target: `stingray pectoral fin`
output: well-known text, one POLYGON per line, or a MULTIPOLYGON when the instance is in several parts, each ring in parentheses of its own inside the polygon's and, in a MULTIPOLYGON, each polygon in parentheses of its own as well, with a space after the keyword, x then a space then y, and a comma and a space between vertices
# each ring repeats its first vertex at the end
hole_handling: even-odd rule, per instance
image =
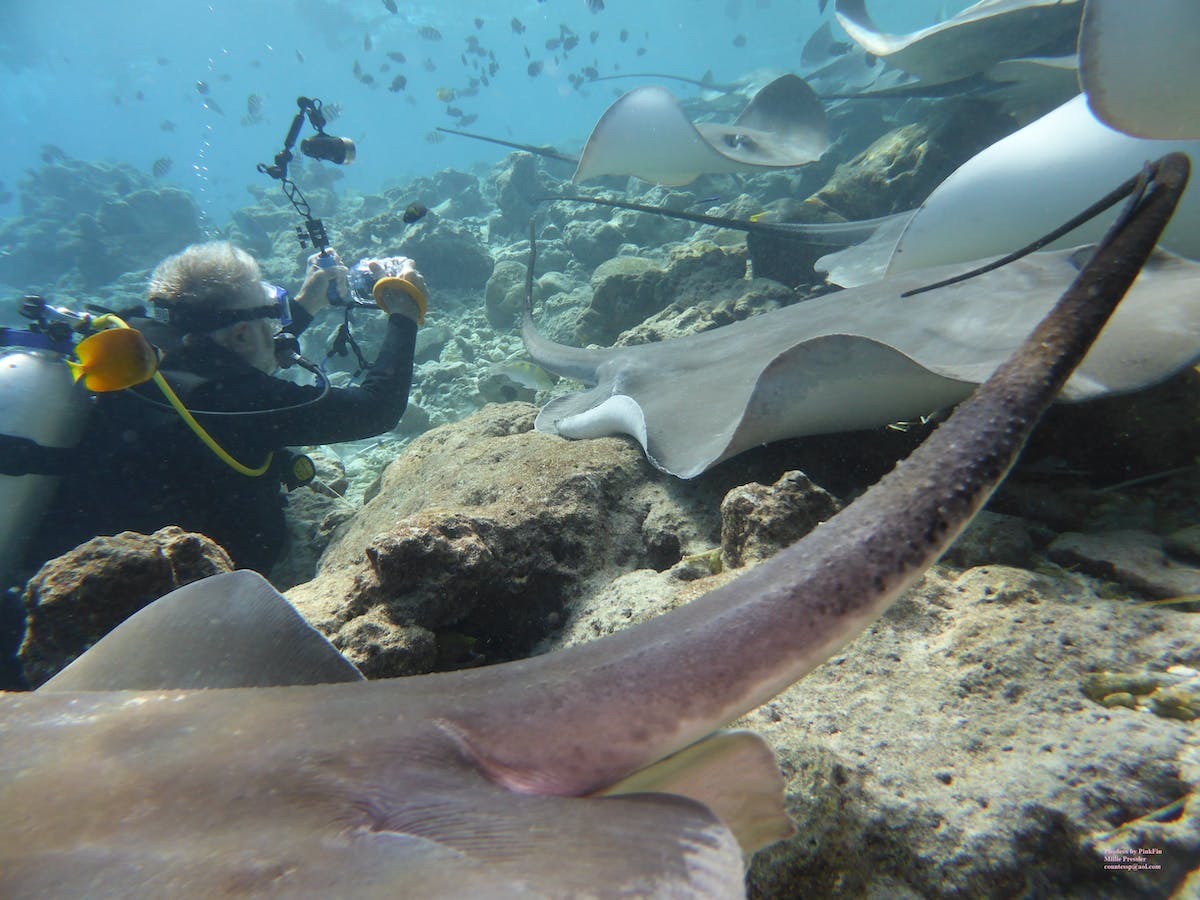
POLYGON ((570 439, 583 439, 624 434, 636 439, 644 450, 648 450, 646 419, 641 406, 631 396, 616 394, 593 404, 597 391, 587 391, 558 398, 549 402, 542 410, 535 421, 535 429, 547 433, 555 433, 570 439))
MULTIPOLYGON (((1148 160, 1177 149, 1194 157, 1200 150, 1197 141, 1160 142, 1138 139, 1113 130, 1096 119, 1080 95, 978 153, 944 180, 920 207, 901 236, 888 268, 888 275, 959 261, 974 260, 1007 253, 1051 231, 1110 191, 1148 160), (1026 202, 1031 195, 1039 198, 1037 205, 1026 202)), ((1192 258, 1200 257, 1200 192, 1188 189, 1162 238, 1162 247, 1192 258)), ((1114 208, 1052 243, 1049 247, 1069 247, 1097 239, 1117 215, 1114 208)))
POLYGON ((1094 115, 1107 125, 1135 137, 1166 139, 1200 139, 1200 53, 1196 52, 1200 33, 1200 4, 1193 0, 1143 0, 1134 4, 1125 0, 1089 0, 1084 11, 1079 40, 1080 80, 1094 115))
POLYGON ((728 458, 754 446, 791 437, 862 430, 914 418, 956 404, 970 394, 974 383, 939 375, 888 344, 858 335, 831 334, 804 341, 772 358, 762 369, 742 416, 721 459, 728 458))
POLYGON ((177 589, 132 616, 38 689, 42 691, 148 690, 198 688, 261 687, 291 684, 315 684, 362 680, 362 675, 261 576, 249 569, 209 577, 177 589))
POLYGON ((635 896, 726 897, 742 895, 744 872, 741 848, 731 831, 705 805, 681 795, 647 794, 613 797, 565 797, 515 793, 493 784, 465 766, 453 779, 434 777, 427 782, 413 781, 402 796, 384 786, 381 794, 365 793, 360 804, 375 813, 369 829, 405 852, 412 869, 396 867, 401 877, 390 884, 407 896, 505 897, 512 896, 558 897, 577 896, 582 889, 599 896, 635 896), (430 878, 434 887, 441 885, 448 860, 458 880, 449 893, 427 889, 423 879, 430 878))
POLYGON ((765 85, 754 97, 732 125, 701 123, 694 127, 717 153, 743 168, 789 168, 808 164, 820 158, 831 144, 830 129, 823 103, 805 80, 793 74, 785 74, 765 85))
POLYGON ((882 32, 875 24, 867 11, 864 0, 835 0, 835 15, 840 26, 862 49, 876 57, 885 58, 905 48, 916 40, 916 35, 897 36, 882 32))
POLYGON ((919 416, 958 402, 969 394, 973 383, 937 374, 888 344, 858 335, 836 334, 807 338, 798 336, 794 346, 764 359, 744 345, 712 340, 699 345, 676 342, 633 348, 647 355, 638 366, 629 365, 618 373, 625 390, 636 396, 614 393, 611 380, 592 390, 558 397, 545 406, 535 422, 536 429, 574 439, 623 434, 635 437, 654 466, 681 479, 694 478, 716 464, 755 446, 792 437, 859 430, 919 416), (689 362, 686 370, 678 363, 682 354, 689 362))
POLYGON ((633 175, 645 180, 669 186, 687 185, 702 173, 730 171, 730 162, 714 150, 688 119, 672 94, 661 86, 643 86, 628 92, 611 105, 595 126, 586 144, 572 181, 576 183, 604 175, 633 175))
POLYGON ((878 220, 880 223, 865 241, 819 257, 814 266, 814 270, 826 274, 828 282, 847 288, 868 284, 882 280, 885 276, 899 240, 915 212, 911 210, 878 220))
POLYGON ((748 856, 760 848, 789 837, 796 832, 784 809, 784 783, 772 750, 759 735, 747 731, 721 731, 637 772, 603 791, 600 796, 658 792, 686 796, 698 801, 714 812, 736 836, 744 854, 748 856))

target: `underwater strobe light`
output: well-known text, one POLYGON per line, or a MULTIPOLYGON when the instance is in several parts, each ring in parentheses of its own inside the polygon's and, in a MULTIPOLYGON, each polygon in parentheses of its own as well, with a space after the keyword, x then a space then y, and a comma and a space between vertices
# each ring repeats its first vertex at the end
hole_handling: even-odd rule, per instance
POLYGON ((287 184, 288 180, 287 173, 288 165, 293 158, 292 151, 306 117, 317 134, 300 142, 301 153, 311 158, 341 165, 352 163, 357 155, 353 141, 348 138, 331 135, 324 131, 327 121, 321 100, 299 97, 297 101, 298 110, 291 123, 283 143, 283 148, 275 157, 273 165, 258 164, 259 171, 287 184))
POLYGON ((321 132, 300 142, 300 149, 303 154, 313 159, 328 161, 339 165, 350 164, 355 160, 356 149, 352 139, 334 136, 321 132))

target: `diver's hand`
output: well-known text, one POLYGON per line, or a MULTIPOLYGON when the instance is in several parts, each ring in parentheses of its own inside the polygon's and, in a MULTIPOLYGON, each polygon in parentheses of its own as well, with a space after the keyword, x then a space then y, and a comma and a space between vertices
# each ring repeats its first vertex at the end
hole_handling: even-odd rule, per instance
POLYGON ((334 286, 336 295, 345 303, 349 303, 350 293, 348 281, 348 268, 342 264, 335 251, 330 250, 337 265, 326 267, 320 265, 321 254, 317 253, 308 257, 305 281, 294 299, 313 317, 330 302, 330 285, 334 286))
POLYGON ((401 314, 413 319, 419 325, 423 324, 427 307, 428 291, 423 277, 411 259, 401 257, 392 259, 391 274, 380 263, 372 261, 369 267, 376 280, 372 290, 372 295, 378 305, 390 314, 401 314))

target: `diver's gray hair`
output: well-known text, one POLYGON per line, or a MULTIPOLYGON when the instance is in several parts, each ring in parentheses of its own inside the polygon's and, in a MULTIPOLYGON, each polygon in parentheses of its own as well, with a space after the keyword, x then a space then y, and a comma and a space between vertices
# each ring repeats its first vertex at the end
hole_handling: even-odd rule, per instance
POLYGON ((264 304, 261 269, 251 255, 227 241, 191 244, 181 252, 165 259, 154 270, 148 286, 148 299, 163 311, 178 308, 204 310, 251 307, 264 304))

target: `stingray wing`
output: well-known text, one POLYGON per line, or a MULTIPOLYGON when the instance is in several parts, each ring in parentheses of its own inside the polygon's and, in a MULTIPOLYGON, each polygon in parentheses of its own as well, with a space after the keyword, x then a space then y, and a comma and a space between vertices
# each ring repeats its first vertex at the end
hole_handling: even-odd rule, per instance
MULTIPOLYGON (((1010 252, 1051 231, 1122 183, 1148 160, 1177 149, 1195 158, 1200 154, 1200 141, 1168 142, 1137 139, 1114 130, 1095 119, 1081 95, 980 152, 944 180, 920 207, 901 236, 887 270, 889 275, 961 260, 979 259, 1010 252)), ((1162 239, 1162 247, 1192 258, 1200 257, 1200 195, 1193 185, 1187 189, 1162 239)), ((1068 247, 1098 239, 1117 214, 1114 208, 1049 246, 1068 247)))
POLYGON ((952 81, 985 71, 1002 60, 1041 54, 1056 55, 1073 51, 1083 2, 1076 0, 982 0, 941 23, 904 35, 890 35, 879 30, 866 10, 865 0, 837 0, 835 10, 838 21, 849 36, 867 52, 919 77, 928 84, 952 81))
MULTIPOLYGON (((351 732, 336 755, 312 759, 305 747, 264 748, 263 763, 291 763, 269 767, 246 757, 231 767, 219 739, 210 765, 167 773, 156 770, 159 759, 98 791, 68 783, 77 798, 93 801, 53 829, 39 828, 36 843, 13 833, 0 848, 0 876, 6 896, 174 896, 184 886, 217 896, 492 897, 640 896, 727 897, 743 895, 743 855, 735 835, 704 805, 681 796, 653 794, 592 798, 567 798, 513 793, 488 781, 444 739, 401 744, 391 760, 357 753, 351 732), (171 784, 153 785, 159 774, 172 776, 171 784)), ((32 785, 14 784, 4 797, 11 816, 26 802, 37 802, 32 785)), ((35 819, 44 827, 48 817, 44 807, 35 819)))
POLYGON ((647 181, 670 186, 686 185, 703 173, 735 171, 737 165, 716 151, 688 119, 672 93, 659 86, 643 86, 626 93, 605 112, 590 135, 572 180, 576 183, 605 175, 633 175, 647 181))
POLYGON ((809 86, 797 76, 784 75, 763 87, 733 125, 692 124, 671 92, 659 86, 642 86, 621 96, 600 118, 585 147, 572 181, 577 182, 604 175, 632 175, 650 182, 671 186, 686 185, 702 174, 795 167, 816 161, 830 144, 829 129, 822 104, 809 86))
POLYGON ((733 340, 710 356, 693 345, 672 348, 674 359, 689 358, 686 374, 668 364, 667 355, 650 367, 628 366, 592 390, 557 398, 546 405, 536 422, 537 429, 576 438, 626 433, 639 441, 653 465, 677 477, 690 478, 751 447, 791 437, 858 430, 913 417, 956 403, 970 393, 971 384, 936 374, 886 344, 857 335, 831 334, 802 340, 772 355, 763 355, 733 340))
POLYGON ((1080 79, 1089 104, 1098 119, 1113 128, 1135 137, 1167 139, 1200 139, 1200 5, 1193 0, 1087 0, 1079 39, 1080 79))
POLYGON ((41 687, 43 692, 246 687, 362 681, 362 675, 258 573, 244 570, 216 575, 178 588, 133 615, 41 687))

